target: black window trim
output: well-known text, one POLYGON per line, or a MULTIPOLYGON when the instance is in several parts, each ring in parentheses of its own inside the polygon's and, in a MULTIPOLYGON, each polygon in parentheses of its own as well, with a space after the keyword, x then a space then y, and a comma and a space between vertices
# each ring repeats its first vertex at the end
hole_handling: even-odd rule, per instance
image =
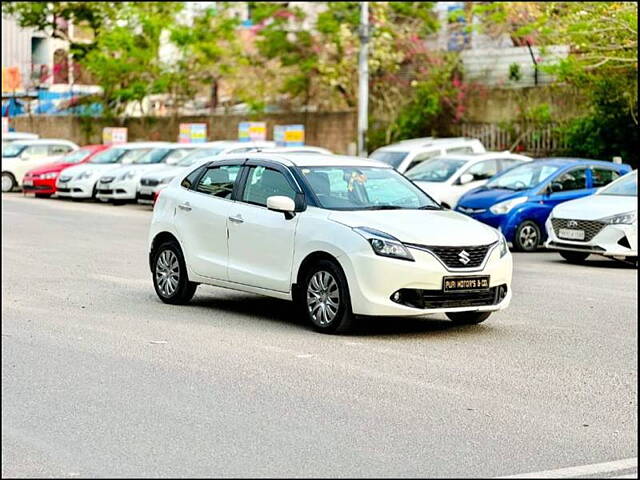
POLYGON ((301 184, 293 173, 292 169, 280 163, 263 159, 248 158, 244 163, 240 175, 240 179, 237 183, 237 190, 234 189, 234 194, 233 199, 246 205, 250 205, 266 209, 267 206, 247 201, 242 199, 246 186, 246 184, 251 168, 260 166, 277 171, 283 175, 289 185, 295 193, 295 197, 296 212, 300 212, 306 210, 306 203, 305 198, 308 198, 301 186, 301 184))

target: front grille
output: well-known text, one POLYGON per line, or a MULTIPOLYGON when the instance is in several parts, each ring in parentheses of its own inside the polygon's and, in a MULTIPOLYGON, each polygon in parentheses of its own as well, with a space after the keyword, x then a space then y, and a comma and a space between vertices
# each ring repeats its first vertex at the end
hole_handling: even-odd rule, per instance
POLYGON ((143 178, 141 180, 141 185, 144 186, 148 186, 153 187, 158 185, 160 180, 143 178))
POLYGON ((479 267, 483 263, 488 251, 496 244, 477 246, 454 247, 436 246, 430 246, 411 244, 407 244, 408 246, 423 250, 427 250, 436 256, 443 263, 450 268, 470 268, 479 267))
POLYGON ((479 209, 470 208, 459 206, 457 210, 468 215, 471 214, 478 214, 483 213, 487 211, 487 209, 477 208, 479 209))
POLYGON ((438 290, 402 289, 394 293, 391 297, 392 301, 415 308, 426 309, 469 307, 497 305, 507 296, 507 286, 504 284, 499 286, 494 287, 484 290, 461 292, 445 292, 438 290))
POLYGON ((574 240, 579 241, 588 242, 599 233, 606 224, 599 221, 577 220, 557 218, 552 218, 551 222, 556 236, 559 236, 559 230, 563 229, 584 230, 585 236, 583 240, 574 240))
POLYGON ((114 179, 114 177, 104 177, 100 179, 100 183, 106 184, 107 183, 111 183, 114 179))

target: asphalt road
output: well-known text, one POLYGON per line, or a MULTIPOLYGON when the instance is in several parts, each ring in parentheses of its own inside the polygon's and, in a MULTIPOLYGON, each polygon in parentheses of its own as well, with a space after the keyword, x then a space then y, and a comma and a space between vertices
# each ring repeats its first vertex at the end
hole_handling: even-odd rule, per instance
MULTIPOLYGON (((150 209, 28 198, 2 194, 2 476, 145 476, 484 477, 543 471, 637 457, 637 270, 604 259, 581 266, 567 265, 556 253, 516 254, 512 306, 479 326, 453 327, 443 315, 419 320, 370 320, 352 336, 328 336, 312 332, 294 314, 288 302, 202 286, 190 306, 166 306, 155 296, 148 267, 146 246, 150 209)), ((637 475, 637 468, 617 473, 637 475)))

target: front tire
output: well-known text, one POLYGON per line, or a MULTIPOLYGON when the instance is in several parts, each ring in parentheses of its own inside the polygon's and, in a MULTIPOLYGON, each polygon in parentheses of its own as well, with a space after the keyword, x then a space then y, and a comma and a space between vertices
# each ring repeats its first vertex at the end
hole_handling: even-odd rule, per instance
POLYGON ((575 264, 582 264, 590 254, 584 252, 562 251, 558 252, 564 259, 570 263, 575 264))
POLYGON ((1 188, 3 193, 10 192, 16 188, 17 183, 14 177, 11 173, 7 172, 3 172, 1 176, 1 188))
POLYGON ((474 312, 450 312, 445 315, 454 323, 460 325, 473 325, 481 323, 487 319, 491 314, 493 312, 474 312))
POLYGON ((528 220, 521 223, 516 230, 513 243, 514 250, 520 252, 532 252, 537 250, 541 242, 542 238, 541 230, 535 222, 528 220))
POLYGON ((153 282, 155 290, 159 298, 165 303, 177 305, 188 303, 194 295, 197 288, 197 283, 192 282, 188 279, 186 266, 180 246, 174 241, 170 241, 162 244, 154 251, 153 258, 153 282))
POLYGON ((334 262, 330 260, 320 260, 312 266, 305 272, 298 297, 299 307, 315 330, 324 333, 345 333, 352 329, 354 321, 354 316, 351 308, 350 297, 346 278, 341 268, 334 262))

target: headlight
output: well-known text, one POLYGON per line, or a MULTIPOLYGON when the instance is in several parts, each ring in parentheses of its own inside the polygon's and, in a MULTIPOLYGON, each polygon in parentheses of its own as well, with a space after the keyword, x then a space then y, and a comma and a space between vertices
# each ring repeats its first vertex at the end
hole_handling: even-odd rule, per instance
POLYGON ((633 224, 636 220, 636 212, 632 211, 633 212, 629 212, 603 218, 600 221, 607 224, 633 224))
POLYGON ((136 177, 135 176, 135 174, 133 171, 129 171, 123 174, 118 177, 118 180, 125 180, 136 177))
POLYGON ((77 180, 87 179, 92 177, 93 173, 92 171, 83 171, 78 175, 77 180))
POLYGON ((53 172, 49 172, 51 173, 47 173, 40 175, 41 180, 42 179, 53 179, 57 178, 58 174, 59 173, 53 172))
POLYGON ((382 256, 406 260, 410 261, 414 261, 414 259, 408 250, 399 240, 392 236, 383 232, 367 227, 357 227, 352 229, 365 238, 371 246, 375 254, 382 256))
POLYGON ((161 184, 167 184, 176 177, 174 176, 169 176, 171 177, 166 177, 161 180, 160 183, 161 184))
POLYGON ((497 203, 490 207, 490 211, 495 214, 505 214, 512 210, 515 207, 520 204, 524 203, 529 199, 526 197, 518 197, 516 198, 497 203))
POLYGON ((500 254, 500 258, 504 257, 508 252, 509 251, 508 246, 506 239, 502 233, 500 233, 499 248, 500 254))

